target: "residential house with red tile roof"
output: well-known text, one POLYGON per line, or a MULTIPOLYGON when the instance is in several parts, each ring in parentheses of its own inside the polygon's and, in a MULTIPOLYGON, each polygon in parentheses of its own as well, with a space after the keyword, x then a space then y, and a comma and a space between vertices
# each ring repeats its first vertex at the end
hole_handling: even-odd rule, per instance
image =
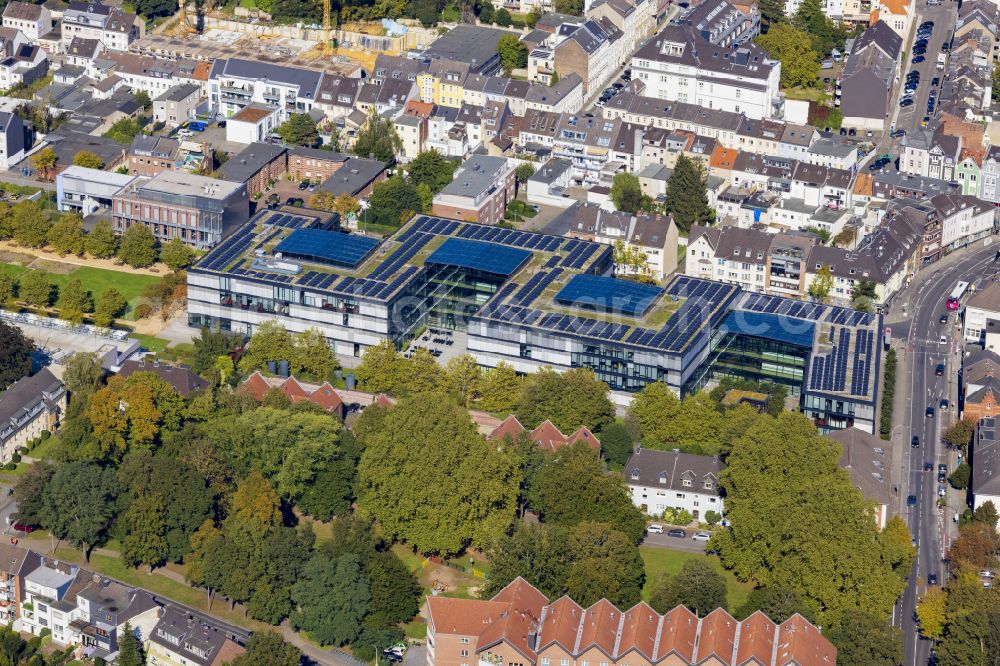
POLYGON ((835 666, 836 649, 815 626, 796 614, 779 626, 759 611, 740 623, 720 607, 701 619, 682 605, 661 616, 643 602, 623 612, 604 598, 587 609, 565 596, 550 603, 541 593, 522 578, 517 578, 489 601, 433 597, 427 599, 427 666, 583 666, 601 664, 609 666, 686 666, 709 664, 716 666, 835 666))
POLYGON ((327 381, 320 385, 301 382, 294 377, 282 378, 267 378, 257 370, 244 381, 239 390, 251 394, 257 401, 262 401, 268 392, 273 389, 281 391, 293 404, 304 400, 314 403, 326 411, 342 417, 344 412, 344 401, 334 388, 327 381))
MULTIPOLYGON (((600 442, 592 432, 585 427, 581 427, 568 436, 564 435, 551 421, 547 420, 528 433, 528 437, 534 442, 548 451, 554 451, 565 446, 570 446, 579 442, 583 442, 590 448, 600 451, 600 442)), ((499 440, 508 436, 514 439, 527 431, 514 415, 510 415, 488 435, 488 439, 499 440)))

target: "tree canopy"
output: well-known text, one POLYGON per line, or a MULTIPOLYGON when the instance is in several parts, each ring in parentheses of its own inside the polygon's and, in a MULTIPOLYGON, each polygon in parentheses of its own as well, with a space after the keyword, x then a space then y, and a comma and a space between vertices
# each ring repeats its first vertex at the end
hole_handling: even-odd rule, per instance
POLYGON ((402 142, 391 119, 380 116, 373 106, 369 114, 366 122, 359 132, 353 149, 355 154, 361 157, 367 157, 388 163, 395 162, 396 155, 402 151, 402 142))
POLYGON ((414 214, 423 210, 423 202, 420 197, 415 186, 400 176, 396 175, 375 185, 369 198, 370 212, 377 224, 393 227, 397 227, 407 220, 414 214))
POLYGON ((813 42, 809 32, 785 22, 780 22, 770 26, 768 32, 757 37, 755 41, 773 58, 781 62, 781 85, 787 87, 808 86, 814 82, 820 67, 819 56, 813 48, 813 42))
POLYGON ((313 147, 318 143, 319 139, 316 123, 308 113, 294 113, 289 115, 288 119, 276 128, 275 132, 287 143, 296 146, 313 147))
POLYGON ((6 389, 9 385, 22 378, 28 376, 32 369, 31 355, 35 349, 34 344, 19 328, 4 321, 0 321, 0 349, 4 349, 4 353, 0 355, 0 390, 6 389))
POLYGON ((690 158, 682 154, 678 158, 667 186, 665 208, 672 216, 679 230, 686 232, 694 225, 705 225, 715 217, 708 204, 707 193, 707 175, 701 161, 690 158))
POLYGON ((546 367, 527 376, 523 381, 515 411, 520 421, 527 428, 532 429, 548 419, 566 435, 583 426, 595 433, 615 419, 614 407, 608 396, 608 387, 589 369, 576 367, 561 373, 546 367))
POLYGON ((638 177, 632 173, 624 172, 614 174, 610 196, 616 208, 621 211, 633 214, 637 213, 644 204, 644 197, 638 177))

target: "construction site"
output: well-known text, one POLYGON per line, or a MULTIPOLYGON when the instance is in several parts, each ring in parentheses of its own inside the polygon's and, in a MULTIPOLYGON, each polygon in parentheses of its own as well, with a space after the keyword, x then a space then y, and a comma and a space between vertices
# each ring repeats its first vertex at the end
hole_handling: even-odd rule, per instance
POLYGON ((193 3, 181 3, 177 17, 161 25, 130 45, 130 52, 169 58, 181 58, 207 62, 236 55, 270 63, 299 66, 343 76, 362 76, 362 71, 371 72, 378 55, 402 55, 411 50, 421 50, 439 36, 436 30, 422 27, 418 21, 390 21, 356 22, 333 27, 330 0, 325 0, 323 25, 282 25, 274 23, 270 16, 258 10, 247 10, 237 7, 234 12, 225 12, 193 3))

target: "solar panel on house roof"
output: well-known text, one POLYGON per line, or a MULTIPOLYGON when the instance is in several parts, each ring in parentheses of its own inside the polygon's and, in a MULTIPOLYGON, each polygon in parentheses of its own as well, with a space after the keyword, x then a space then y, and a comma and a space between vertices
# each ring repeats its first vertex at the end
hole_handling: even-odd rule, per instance
POLYGON ((286 255, 324 263, 331 263, 353 269, 370 254, 379 244, 378 240, 360 235, 314 229, 297 229, 276 246, 275 251, 286 255))
POLYGON ((477 270, 498 275, 511 275, 527 262, 533 254, 529 251, 487 242, 461 239, 452 237, 448 239, 427 258, 426 263, 446 265, 477 270))
POLYGON ((607 312, 613 312, 632 316, 644 314, 652 304, 664 291, 659 287, 608 277, 583 274, 579 274, 572 277, 556 295, 555 300, 561 304, 607 312))

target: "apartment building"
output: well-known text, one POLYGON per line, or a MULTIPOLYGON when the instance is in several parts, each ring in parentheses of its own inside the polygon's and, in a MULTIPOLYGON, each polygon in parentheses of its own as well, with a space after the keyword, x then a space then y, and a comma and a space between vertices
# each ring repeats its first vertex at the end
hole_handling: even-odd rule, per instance
MULTIPOLYGON (((150 178, 164 171, 174 170, 180 153, 180 142, 175 139, 154 135, 144 135, 140 134, 135 137, 127 152, 126 163, 129 174, 133 176, 142 176, 150 178)), ((123 183, 119 188, 123 187, 129 183, 123 183)))
POLYGON ((131 53, 108 52, 100 55, 114 63, 113 73, 119 77, 135 92, 144 91, 154 100, 180 85, 197 85, 200 97, 206 97, 208 93, 207 81, 210 69, 209 63, 196 61, 183 58, 171 59, 131 53))
POLYGON ((822 666, 836 662, 836 648, 822 635, 819 629, 797 614, 778 626, 760 611, 740 623, 720 607, 701 619, 682 605, 661 616, 643 601, 624 613, 604 598, 586 609, 566 596, 552 603, 540 592, 519 576, 489 601, 431 596, 427 600, 427 666, 460 666, 471 663, 535 665, 557 663, 652 664, 663 663, 685 665, 731 662, 733 654, 744 656, 741 662, 773 666, 822 666))
POLYGON ((952 251, 993 234, 996 230, 996 210, 995 206, 974 196, 958 194, 937 194, 930 199, 929 203, 936 211, 941 224, 941 246, 943 251, 952 251))
POLYGON ((209 100, 213 109, 227 117, 232 117, 241 110, 253 103, 277 109, 279 124, 295 113, 308 113, 314 106, 322 77, 322 72, 237 58, 219 58, 214 61, 208 78, 209 100))
POLYGON ((988 330, 993 329, 993 324, 1000 322, 1000 282, 991 282, 968 298, 962 315, 963 339, 969 343, 984 344, 988 330))
POLYGON ((217 176, 224 181, 245 184, 250 197, 258 196, 283 177, 287 171, 287 151, 286 147, 265 143, 252 143, 225 162, 218 171, 217 176))
POLYGON ((8 3, 3 12, 2 25, 6 28, 12 28, 21 31, 32 44, 38 45, 41 37, 51 31, 53 26, 53 20, 51 12, 45 4, 35 4, 16 0, 8 3))
POLYGON ((838 81, 836 94, 840 95, 840 103, 844 126, 863 131, 879 131, 883 129, 895 102, 892 93, 893 86, 898 69, 898 61, 902 45, 902 37, 883 21, 877 21, 856 39, 838 81))
POLYGON ((159 619, 150 634, 147 649, 147 659, 150 666, 223 666, 245 652, 245 649, 232 641, 218 628, 207 624, 201 619, 169 607, 161 610, 159 619))
POLYGON ((0 112, 0 168, 8 170, 24 158, 25 151, 28 147, 25 128, 22 119, 18 115, 12 112, 0 112))
POLYGON ((900 172, 908 174, 949 181, 956 180, 956 169, 960 161, 962 145, 962 137, 945 134, 939 131, 932 131, 926 128, 916 130, 903 137, 903 152, 900 158, 900 172))
POLYGON ((153 100, 154 119, 169 127, 175 127, 195 117, 202 98, 202 87, 192 83, 185 83, 176 85, 164 92, 153 100))
POLYGON ((580 75, 584 85, 584 94, 589 96, 602 89, 616 73, 617 67, 621 65, 618 44, 622 36, 613 25, 602 25, 599 21, 578 19, 563 24, 540 45, 529 52, 528 75, 530 80, 548 84, 555 72, 561 78, 570 74, 580 75))
POLYGON ((631 60, 632 76, 645 84, 644 95, 662 100, 690 103, 709 109, 733 112, 754 119, 777 117, 782 114, 779 90, 781 64, 769 58, 763 50, 753 44, 747 44, 734 49, 718 46, 705 39, 692 25, 668 25, 636 51, 631 60))
POLYGON ((0 621, 18 631, 21 625, 22 605, 25 599, 24 576, 38 567, 41 562, 41 556, 34 552, 6 542, 0 542, 0 621))
POLYGON ((632 53, 646 39, 653 34, 656 26, 656 0, 595 0, 590 3, 585 13, 588 18, 596 20, 605 20, 613 25, 621 34, 621 50, 626 56, 632 53))
POLYGON ((126 52, 130 44, 145 35, 145 22, 134 13, 126 12, 120 8, 93 2, 74 1, 64 10, 61 23, 62 37, 62 44, 64 48, 76 37, 99 40, 107 50, 126 52))
POLYGON ((719 482, 724 466, 717 457, 690 454, 677 451, 662 451, 639 446, 625 465, 624 476, 634 505, 646 514, 657 518, 669 509, 686 511, 696 520, 705 521, 705 514, 712 510, 720 519, 724 512, 724 501, 719 490, 719 482))
POLYGON ((48 71, 49 64, 46 52, 29 40, 26 35, 17 28, 3 27, 0 31, 0 88, 7 89, 19 85, 28 85, 44 77, 48 71))
POLYGON ((753 4, 748 12, 740 10, 727 0, 706 0, 690 7, 673 20, 675 24, 692 26, 707 40, 717 46, 728 47, 745 44, 750 41, 760 33, 760 10, 753 4))
POLYGON ((909 30, 916 12, 914 4, 911 0, 871 0, 871 15, 870 22, 874 24, 880 20, 884 22, 899 36, 904 39, 908 37, 909 30))
POLYGON ((72 165, 59 173, 56 178, 57 207, 60 211, 77 213, 84 217, 102 209, 110 209, 115 195, 136 179, 134 175, 122 174, 72 165))
POLYGON ((347 163, 350 158, 347 154, 313 148, 301 147, 292 147, 287 149, 287 171, 292 180, 300 182, 306 180, 319 183, 326 180, 332 176, 347 163))
POLYGON ((872 505, 877 528, 880 530, 884 528, 889 517, 889 506, 893 495, 891 487, 891 456, 888 455, 886 442, 877 436, 855 428, 849 428, 825 435, 840 445, 843 451, 838 463, 840 467, 848 472, 852 482, 872 505))
POLYGON ((995 414, 977 421, 970 450, 969 461, 972 467, 970 486, 972 497, 972 509, 976 510, 986 503, 991 502, 995 508, 1000 507, 1000 439, 998 435, 995 414))
POLYGON ((76 607, 76 593, 86 585, 86 580, 77 580, 81 569, 75 565, 44 557, 38 567, 24 576, 25 597, 22 606, 22 631, 35 635, 40 635, 43 629, 48 629, 51 633, 53 642, 65 646, 70 639, 69 626, 74 619, 74 611, 76 607))
POLYGON ((563 434, 551 421, 546 420, 530 431, 526 429, 514 415, 510 415, 487 435, 487 440, 498 441, 508 440, 516 441, 523 436, 546 451, 551 453, 561 448, 581 443, 596 452, 600 452, 600 442, 588 428, 582 426, 568 435, 563 434))
POLYGON ((746 145, 755 134, 750 120, 741 113, 716 109, 707 109, 696 104, 677 101, 665 104, 662 99, 622 91, 605 105, 603 114, 606 119, 619 119, 632 124, 672 131, 687 131, 715 140, 725 148, 750 149, 746 145))
POLYGON ((55 432, 58 428, 67 405, 67 393, 62 383, 45 367, 34 375, 20 379, 9 386, 0 396, 0 463, 4 464, 9 463, 19 447, 25 447, 29 441, 40 436, 43 431, 55 432))
POLYGON ((175 237, 198 249, 208 249, 216 244, 237 226, 249 220, 249 199, 246 185, 177 171, 164 171, 151 178, 140 178, 126 186, 113 197, 112 217, 115 231, 121 235, 131 224, 142 223, 149 227, 158 240, 165 243, 175 237))
POLYGON ((507 205, 514 199, 516 192, 516 162, 507 158, 482 155, 474 155, 465 162, 454 175, 453 181, 444 187, 433 199, 433 214, 463 220, 492 225, 502 221, 507 205))

